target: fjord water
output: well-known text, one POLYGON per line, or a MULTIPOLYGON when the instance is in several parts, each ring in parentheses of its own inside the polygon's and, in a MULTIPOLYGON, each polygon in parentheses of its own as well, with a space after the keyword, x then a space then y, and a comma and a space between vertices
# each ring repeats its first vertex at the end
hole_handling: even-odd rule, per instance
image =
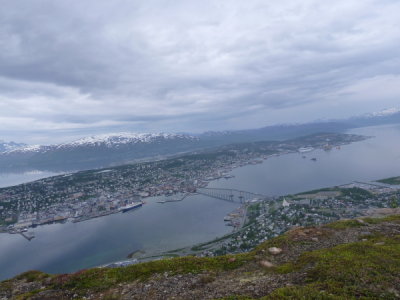
POLYGON ((208 187, 233 188, 269 195, 282 195, 301 192, 314 189, 344 184, 354 181, 372 181, 388 177, 400 175, 400 124, 383 126, 359 128, 347 132, 372 137, 363 141, 344 146, 339 150, 335 148, 329 151, 320 150, 304 153, 296 153, 270 158, 261 165, 250 165, 233 170, 231 174, 236 176, 229 181, 217 180, 210 183, 208 187), (316 157, 316 162, 310 159, 316 157))
MULTIPOLYGON (((160 204, 154 199, 148 199, 146 205, 139 209, 128 213, 112 215, 79 223, 71 223, 42 226, 34 229, 36 238, 29 242, 19 235, 0 234, 0 279, 7 278, 27 270, 36 269, 52 273, 63 273, 125 259, 130 252, 142 249, 148 254, 154 253, 160 250, 170 250, 206 241, 230 232, 230 227, 224 226, 223 217, 238 206, 235 204, 196 195, 179 202, 160 204)), ((246 166, 232 171, 235 178, 228 180, 222 179, 210 183, 209 187, 233 188, 271 195, 280 195, 347 183, 355 180, 366 181, 393 176, 400 175, 400 125, 362 128, 350 132, 375 137, 330 151, 317 150, 302 154, 296 153, 269 158, 263 164, 246 166), (316 157, 315 162, 309 159, 316 157)))
POLYGON ((211 198, 196 195, 188 198, 181 202, 157 203, 156 198, 146 199, 147 203, 140 208, 126 213, 115 214, 78 223, 57 224, 41 226, 33 229, 36 237, 29 242, 19 235, 0 234, 0 280, 28 270, 34 269, 54 273, 72 272, 84 268, 92 267, 119 260, 125 260, 130 253, 139 250, 143 250, 150 255, 162 250, 171 250, 210 240, 230 232, 231 228, 224 225, 223 217, 229 212, 237 208, 238 204, 215 200, 211 198))
POLYGON ((63 173, 58 173, 47 171, 39 171, 37 170, 28 172, 16 173, 2 173, 0 169, 0 188, 5 187, 12 186, 37 180, 44 178, 59 175, 63 173))

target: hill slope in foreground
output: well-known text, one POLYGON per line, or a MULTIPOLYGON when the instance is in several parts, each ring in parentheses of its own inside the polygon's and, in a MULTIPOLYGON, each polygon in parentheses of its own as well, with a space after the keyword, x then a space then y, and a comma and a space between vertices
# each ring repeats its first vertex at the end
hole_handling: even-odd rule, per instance
POLYGON ((357 299, 400 299, 400 209, 390 211, 392 215, 381 218, 366 218, 341 221, 317 227, 297 228, 262 244, 250 253, 209 258, 183 257, 149 262, 121 268, 97 268, 64 275, 50 275, 35 271, 26 272, 12 279, 0 283, 0 299, 260 299, 357 299))

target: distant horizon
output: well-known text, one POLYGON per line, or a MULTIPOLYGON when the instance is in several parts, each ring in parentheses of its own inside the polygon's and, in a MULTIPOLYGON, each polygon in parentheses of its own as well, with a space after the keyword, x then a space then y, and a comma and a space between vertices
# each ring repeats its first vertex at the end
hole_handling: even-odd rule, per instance
POLYGON ((59 137, 52 139, 48 137, 46 138, 43 133, 37 134, 44 140, 48 139, 48 142, 38 143, 31 143, 21 140, 8 140, 0 136, 0 142, 6 142, 11 143, 11 142, 27 144, 28 146, 43 145, 53 145, 72 142, 89 137, 95 137, 105 135, 114 136, 112 135, 131 134, 155 134, 159 133, 172 134, 180 134, 196 136, 208 133, 235 132, 245 130, 255 130, 269 127, 302 125, 323 122, 338 122, 353 118, 370 116, 389 115, 400 112, 400 108, 394 107, 389 108, 384 108, 378 111, 361 114, 352 115, 346 118, 315 119, 305 122, 296 122, 288 123, 290 122, 270 124, 257 127, 232 129, 196 131, 192 132, 180 131, 172 132, 174 131, 132 131, 124 130, 118 131, 114 131, 111 129, 107 129, 96 131, 90 131, 78 130, 81 134, 70 134, 76 131, 64 130, 57 130, 53 132, 55 134, 59 137), (68 133, 69 138, 61 137, 59 135, 63 132, 68 133))
POLYGON ((339 119, 399 105, 400 89, 400 62, 399 58, 400 38, 400 1, 370 1, 338 0, 328 4, 317 0, 268 2, 261 0, 219 2, 207 0, 202 1, 126 0, 103 1, 87 0, 83 2, 43 0, 39 2, 3 1, 0 15, 0 139, 22 141, 32 144, 54 143, 89 135, 113 131, 154 132, 198 132, 248 129, 285 123, 305 123, 320 119, 339 119))

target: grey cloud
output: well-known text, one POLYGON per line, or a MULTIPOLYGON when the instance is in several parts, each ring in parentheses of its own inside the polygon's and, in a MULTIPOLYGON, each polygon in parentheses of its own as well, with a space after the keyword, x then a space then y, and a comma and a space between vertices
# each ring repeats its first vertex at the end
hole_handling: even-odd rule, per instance
MULTIPOLYGON (((81 2, 43 0, 31 2, 15 0, 1 1, 0 22, 0 125, 4 132, 18 129, 22 133, 34 128, 44 132, 49 128, 56 130, 110 130, 114 128, 148 130, 167 127, 175 131, 226 129, 235 122, 243 127, 267 125, 266 119, 274 122, 292 118, 294 108, 298 111, 298 120, 329 116, 322 107, 337 104, 355 106, 368 91, 357 89, 358 96, 340 98, 344 91, 367 79, 391 76, 400 83, 398 50, 400 45, 400 3, 396 1, 337 1, 328 4, 317 0, 268 2, 255 0, 246 2, 235 0, 221 2, 207 1, 160 0, 138 1, 99 1, 89 0, 81 2)), ((365 100, 365 108, 378 109, 377 103, 365 100)), ((383 108, 393 100, 380 99, 380 104, 383 108)))

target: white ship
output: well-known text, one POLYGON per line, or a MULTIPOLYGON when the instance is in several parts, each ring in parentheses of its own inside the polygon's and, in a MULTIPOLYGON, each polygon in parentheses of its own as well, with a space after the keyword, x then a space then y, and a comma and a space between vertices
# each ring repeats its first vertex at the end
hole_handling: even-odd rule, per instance
POLYGON ((314 150, 314 148, 312 147, 303 147, 301 148, 300 148, 297 150, 301 153, 310 152, 314 150))
POLYGON ((143 205, 143 202, 136 202, 129 204, 125 206, 119 208, 119 211, 126 212, 133 209, 140 207, 143 205))

